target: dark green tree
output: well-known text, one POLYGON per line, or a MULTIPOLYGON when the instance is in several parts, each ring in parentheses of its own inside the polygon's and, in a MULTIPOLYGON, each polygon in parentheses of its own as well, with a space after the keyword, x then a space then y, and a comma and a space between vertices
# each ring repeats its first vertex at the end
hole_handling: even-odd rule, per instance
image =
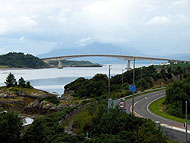
POLYGON ((175 81, 167 87, 166 92, 166 100, 165 98, 164 104, 165 104, 167 108, 166 109, 167 112, 175 116, 177 116, 183 118, 186 116, 183 114, 182 113, 182 101, 185 100, 190 100, 190 78, 186 78, 188 79, 185 79, 181 81, 175 81))
POLYGON ((18 143, 20 142, 20 138, 21 132, 23 128, 22 125, 23 125, 23 121, 22 120, 16 113, 12 112, 8 112, 6 113, 0 113, 0 142, 3 143, 18 143))
POLYGON ((26 86, 26 81, 21 77, 18 81, 19 88, 20 87, 25 88, 26 86))
POLYGON ((107 112, 107 108, 106 108, 105 104, 99 104, 97 102, 95 106, 88 107, 86 111, 93 117, 89 122, 84 125, 86 126, 80 126, 82 122, 83 124, 82 118, 84 117, 77 119, 79 120, 75 120, 73 125, 74 129, 81 129, 81 127, 83 127, 82 129, 84 133, 88 130, 89 135, 90 139, 89 143, 108 143, 106 142, 113 143, 126 143, 124 142, 131 143, 153 143, 151 142, 158 143, 166 143, 166 139, 161 132, 161 131, 155 128, 155 124, 150 120, 139 118, 136 117, 131 114, 127 114, 124 112, 122 112, 118 109, 114 109, 109 112, 107 112))
POLYGON ((26 88, 32 88, 32 87, 29 81, 27 81, 26 84, 26 88))
POLYGON ((16 79, 15 78, 13 74, 11 72, 7 77, 5 83, 7 87, 7 88, 12 87, 17 85, 16 79))

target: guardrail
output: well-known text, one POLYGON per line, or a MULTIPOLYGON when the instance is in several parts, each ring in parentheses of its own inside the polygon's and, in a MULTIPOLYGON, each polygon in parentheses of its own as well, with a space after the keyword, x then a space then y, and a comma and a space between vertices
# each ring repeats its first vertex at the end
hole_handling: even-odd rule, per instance
MULTIPOLYGON (((162 88, 157 88, 144 91, 136 93, 135 92, 134 96, 137 95, 150 92, 158 90, 166 89, 166 87, 160 87, 162 88)), ((118 99, 125 99, 133 96, 133 95, 132 93, 131 95, 129 95, 118 99)))

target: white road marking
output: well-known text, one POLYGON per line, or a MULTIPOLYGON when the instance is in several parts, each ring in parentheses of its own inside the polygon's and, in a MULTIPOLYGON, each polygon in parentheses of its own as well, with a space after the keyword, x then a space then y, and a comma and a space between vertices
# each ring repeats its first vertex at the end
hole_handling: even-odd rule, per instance
POLYGON ((162 95, 164 96, 161 96, 157 98, 150 102, 147 106, 147 111, 152 115, 158 118, 160 118, 167 121, 171 121, 167 119, 166 119, 155 114, 150 111, 149 108, 150 104, 151 104, 155 101, 167 95, 162 95))

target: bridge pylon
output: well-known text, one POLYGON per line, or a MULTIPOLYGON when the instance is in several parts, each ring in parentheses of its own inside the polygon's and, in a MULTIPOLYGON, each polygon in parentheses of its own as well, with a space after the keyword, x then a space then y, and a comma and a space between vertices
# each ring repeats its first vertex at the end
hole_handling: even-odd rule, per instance
POLYGON ((154 65, 153 60, 151 60, 151 66, 154 65))
POLYGON ((130 60, 127 60, 127 66, 126 70, 128 71, 131 70, 130 64, 130 60))
POLYGON ((63 68, 63 66, 61 60, 58 60, 58 67, 59 69, 63 68))

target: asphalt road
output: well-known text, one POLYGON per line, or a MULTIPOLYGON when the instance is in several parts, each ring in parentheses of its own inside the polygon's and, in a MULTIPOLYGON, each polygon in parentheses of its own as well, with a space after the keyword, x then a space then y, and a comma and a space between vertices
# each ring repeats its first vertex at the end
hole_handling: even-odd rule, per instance
MULTIPOLYGON (((134 101, 135 105, 134 109, 136 116, 142 117, 144 118, 148 118, 154 121, 160 121, 161 124, 167 124, 171 126, 182 127, 185 125, 182 123, 177 122, 167 119, 164 118, 154 114, 149 111, 148 106, 150 104, 154 101, 164 96, 165 96, 165 90, 161 90, 163 91, 151 92, 153 93, 148 93, 144 95, 139 96, 134 98, 135 99, 134 101)), ((132 112, 130 111, 132 100, 133 99, 130 99, 125 102, 127 102, 126 107, 127 105, 127 111, 128 113, 132 112)))

